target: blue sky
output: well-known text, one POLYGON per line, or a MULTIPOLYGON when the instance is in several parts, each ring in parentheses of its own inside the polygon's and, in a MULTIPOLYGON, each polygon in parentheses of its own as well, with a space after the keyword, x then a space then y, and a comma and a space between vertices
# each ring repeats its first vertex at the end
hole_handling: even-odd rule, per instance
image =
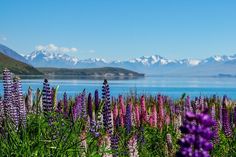
POLYGON ((104 58, 108 60, 124 60, 141 56, 158 54, 165 57, 173 59, 188 58, 204 58, 212 55, 221 54, 231 55, 236 53, 236 0, 105 0, 34 0, 0 0, 0 42, 12 48, 18 52, 24 54, 32 52, 37 47, 52 44, 59 49, 68 48, 65 52, 70 55, 74 55, 82 58, 97 57, 104 58))

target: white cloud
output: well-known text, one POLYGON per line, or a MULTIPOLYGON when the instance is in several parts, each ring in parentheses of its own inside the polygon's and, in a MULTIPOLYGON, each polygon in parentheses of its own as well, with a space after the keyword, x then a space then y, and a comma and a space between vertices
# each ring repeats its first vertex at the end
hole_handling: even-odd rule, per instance
POLYGON ((60 52, 64 53, 73 52, 77 52, 78 50, 77 48, 73 47, 72 48, 64 47, 57 46, 54 44, 50 44, 46 45, 39 45, 34 48, 38 51, 43 50, 50 52, 60 52))

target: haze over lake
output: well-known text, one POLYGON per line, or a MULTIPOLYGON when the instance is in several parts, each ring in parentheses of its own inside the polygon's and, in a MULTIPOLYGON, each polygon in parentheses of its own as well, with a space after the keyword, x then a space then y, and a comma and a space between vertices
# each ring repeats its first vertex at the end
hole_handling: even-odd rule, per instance
MULTIPOLYGON (((147 77, 137 79, 123 80, 108 80, 110 87, 111 91, 111 95, 116 97, 120 94, 128 94, 137 92, 138 95, 145 94, 157 95, 158 94, 165 94, 174 98, 179 98, 183 92, 192 97, 201 95, 204 96, 210 96, 214 94, 221 96, 225 94, 230 98, 236 100, 236 78, 231 78, 209 77, 163 77, 145 76, 147 77)), ((59 84, 58 97, 61 98, 63 94, 63 92, 67 92, 69 96, 74 96, 80 92, 84 89, 86 89, 86 92, 91 92, 93 93, 95 89, 99 89, 101 95, 101 89, 103 81, 102 79, 98 80, 86 79, 70 79, 72 80, 59 79, 49 80, 50 85, 55 87, 59 84)), ((43 83, 43 79, 22 79, 23 92, 25 93, 29 86, 35 91, 38 88, 42 89, 43 83)), ((2 79, 0 82, 0 93, 3 93, 2 79)))

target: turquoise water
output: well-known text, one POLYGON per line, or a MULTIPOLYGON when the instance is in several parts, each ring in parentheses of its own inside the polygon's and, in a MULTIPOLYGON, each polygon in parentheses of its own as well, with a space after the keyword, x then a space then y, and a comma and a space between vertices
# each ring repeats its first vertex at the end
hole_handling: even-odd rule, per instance
MULTIPOLYGON (((120 94, 128 94, 132 92, 136 92, 139 95, 145 94, 149 94, 156 95, 160 93, 170 96, 174 98, 179 98, 184 92, 192 97, 201 95, 204 96, 210 96, 214 94, 221 96, 225 94, 232 99, 236 100, 236 78, 225 78, 203 77, 199 78, 191 77, 150 77, 152 76, 143 78, 131 80, 108 80, 110 85, 111 95, 113 96, 117 96, 120 94)), ((60 98, 65 91, 69 94, 67 95, 73 96, 79 93, 85 88, 87 92, 91 92, 93 93, 96 88, 101 92, 101 87, 104 80, 49 80, 50 85, 53 86, 59 85, 59 96, 60 98)), ((43 79, 25 79, 21 81, 23 86, 23 91, 26 92, 29 85, 34 91, 38 88, 42 89, 43 79)), ((0 93, 3 94, 2 80, 0 82, 0 93)))

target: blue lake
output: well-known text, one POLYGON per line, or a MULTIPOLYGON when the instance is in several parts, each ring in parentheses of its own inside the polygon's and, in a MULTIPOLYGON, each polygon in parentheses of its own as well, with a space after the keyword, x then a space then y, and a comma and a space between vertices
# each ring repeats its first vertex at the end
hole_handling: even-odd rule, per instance
MULTIPOLYGON (((153 94, 151 95, 164 94, 170 96, 174 98, 179 98, 183 92, 192 97, 197 96, 210 96, 214 94, 221 96, 225 94, 232 99, 236 101, 236 78, 227 78, 205 77, 157 77, 145 76, 147 77, 131 80, 108 80, 110 87, 112 97, 113 96, 117 96, 120 94, 130 94, 131 92, 135 92, 139 95, 144 94, 153 94)), ((95 89, 99 90, 101 95, 101 89, 103 80, 68 80, 57 79, 53 80, 49 80, 50 85, 53 86, 59 85, 58 96, 62 98, 63 92, 67 92, 71 96, 77 95, 80 92, 85 88, 87 92, 91 92, 93 93, 95 89)), ((23 79, 22 81, 23 91, 26 92, 29 85, 34 91, 38 88, 42 89, 43 79, 23 79)), ((0 90, 1 96, 3 93, 3 88, 2 81, 0 81, 0 90)))

